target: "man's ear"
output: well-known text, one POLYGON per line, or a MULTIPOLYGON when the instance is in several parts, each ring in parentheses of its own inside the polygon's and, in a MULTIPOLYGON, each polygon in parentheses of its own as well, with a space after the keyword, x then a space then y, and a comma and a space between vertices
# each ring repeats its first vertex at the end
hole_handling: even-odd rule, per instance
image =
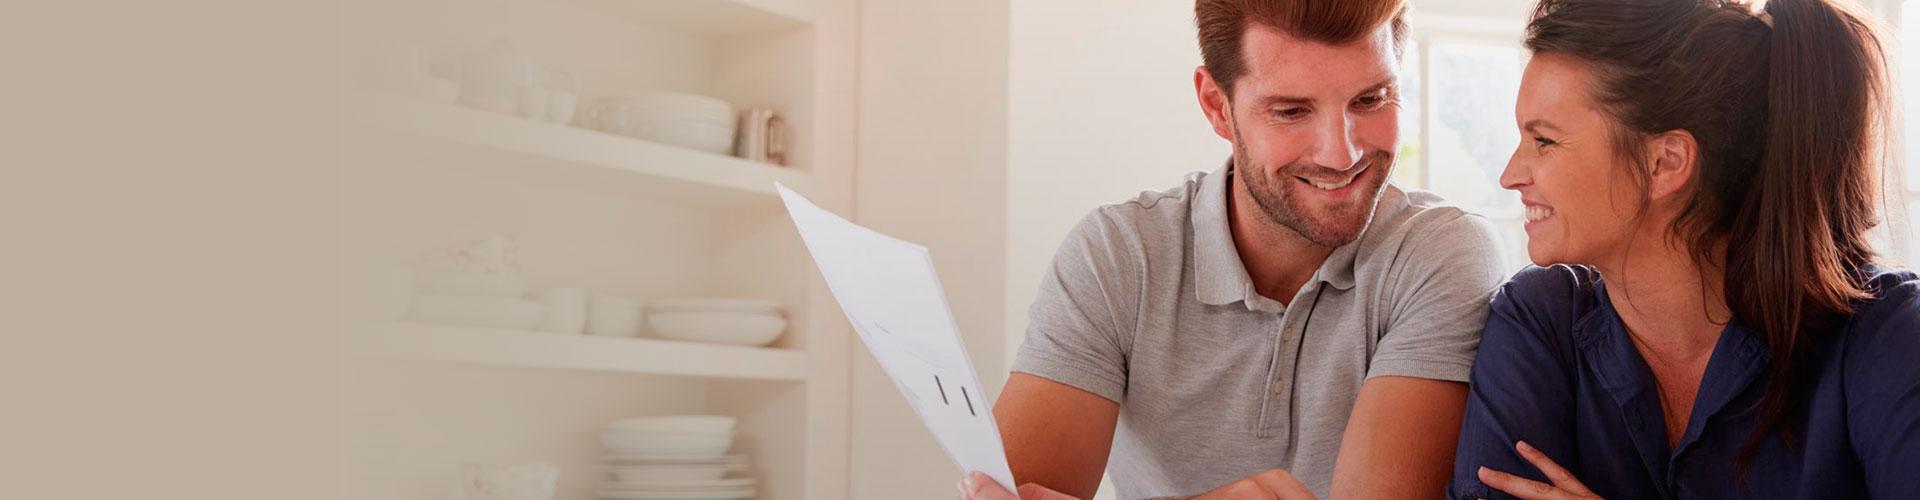
POLYGON ((1654 135, 1646 141, 1649 198, 1657 205, 1682 193, 1693 180, 1698 164, 1698 143, 1689 131, 1676 129, 1654 135))
POLYGON ((1226 93, 1214 79, 1207 67, 1203 65, 1195 69, 1194 80, 1198 99, 1204 113, 1218 136, 1229 141, 1234 141, 1231 113, 1231 105, 1226 93))

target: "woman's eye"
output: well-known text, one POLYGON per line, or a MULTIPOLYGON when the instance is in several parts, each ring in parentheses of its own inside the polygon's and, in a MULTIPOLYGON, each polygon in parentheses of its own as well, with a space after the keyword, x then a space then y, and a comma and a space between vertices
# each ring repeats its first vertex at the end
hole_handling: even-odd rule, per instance
POLYGON ((1550 139, 1536 136, 1532 138, 1536 144, 1538 149, 1544 149, 1550 146, 1557 144, 1556 142, 1550 139))

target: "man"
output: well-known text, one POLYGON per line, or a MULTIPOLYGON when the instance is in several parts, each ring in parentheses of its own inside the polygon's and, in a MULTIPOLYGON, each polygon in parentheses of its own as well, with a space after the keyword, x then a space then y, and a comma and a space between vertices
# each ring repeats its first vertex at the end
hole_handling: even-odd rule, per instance
MULTIPOLYGON (((1406 33, 1402 0, 1198 0, 1196 16, 1204 64, 1194 75, 1199 101, 1215 132, 1234 146, 1230 163, 1210 173, 1193 173, 1182 186, 1095 210, 1076 227, 1059 250, 1030 314, 1029 333, 995 408, 1013 472, 1028 496, 1091 497, 1106 468, 1123 499, 1204 494, 1215 498, 1419 498, 1443 494, 1467 390, 1465 384, 1491 291, 1504 276, 1494 229, 1485 219, 1446 205, 1434 195, 1387 186, 1398 142, 1397 66, 1406 33)), ((961 482, 963 497, 1008 499, 1008 493, 976 474, 961 482)))

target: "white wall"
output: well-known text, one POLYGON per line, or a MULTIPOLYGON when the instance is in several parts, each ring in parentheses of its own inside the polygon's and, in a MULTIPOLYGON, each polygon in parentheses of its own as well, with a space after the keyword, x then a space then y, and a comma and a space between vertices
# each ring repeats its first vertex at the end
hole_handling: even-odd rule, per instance
MULTIPOLYGON (((855 219, 876 230, 928 246, 983 384, 995 394, 1006 371, 999 354, 1005 337, 1002 329, 1006 193, 1006 80, 1007 1, 886 0, 861 2, 860 115, 855 219)), ((959 472, 864 348, 856 348, 852 379, 852 499, 952 498, 959 472)))
POLYGON ((1015 2, 1011 10, 1008 110, 1008 231, 1005 314, 1009 360, 1023 337, 1027 309, 1035 296, 1040 278, 1065 233, 1082 217, 1099 205, 1120 201, 1144 190, 1161 190, 1178 184, 1184 172, 1215 169, 1229 156, 1229 145, 1211 132, 1198 106, 1192 86, 1192 71, 1201 63, 1192 26, 1192 3, 1157 0, 1057 0, 1041 2, 1015 2))

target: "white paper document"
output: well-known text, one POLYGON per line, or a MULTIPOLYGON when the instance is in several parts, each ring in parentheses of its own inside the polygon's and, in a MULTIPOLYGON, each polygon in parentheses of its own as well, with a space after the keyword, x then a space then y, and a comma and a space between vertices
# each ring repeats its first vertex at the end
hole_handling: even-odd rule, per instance
POLYGON ((983 471, 1012 492, 1015 484, 997 427, 956 327, 927 248, 864 228, 817 206, 781 184, 777 188, 801 236, 850 324, 888 375, 962 471, 983 471))

